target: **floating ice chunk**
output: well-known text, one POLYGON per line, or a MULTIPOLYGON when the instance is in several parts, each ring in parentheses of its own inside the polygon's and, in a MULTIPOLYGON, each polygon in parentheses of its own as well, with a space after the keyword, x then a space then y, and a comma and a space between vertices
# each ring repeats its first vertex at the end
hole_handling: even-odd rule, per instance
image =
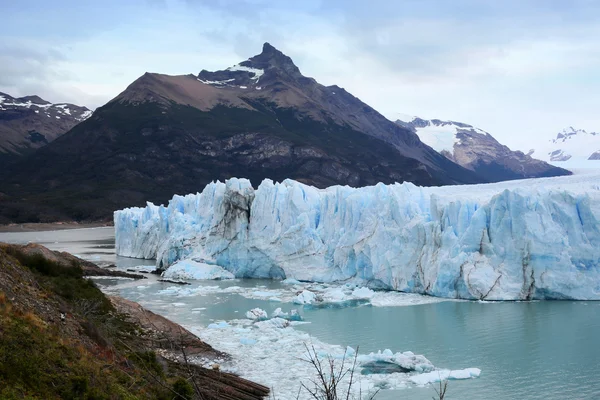
POLYGON ((162 276, 169 279, 181 279, 210 280, 233 279, 234 275, 230 272, 217 265, 211 265, 204 263, 191 260, 181 260, 174 264, 164 272, 162 276))
POLYGON ((257 340, 250 338, 242 337, 244 338, 240 338, 240 343, 244 345, 252 345, 257 343, 257 340))
POLYGON ((287 285, 300 285, 301 283, 301 282, 295 279, 291 278, 288 278, 280 282, 287 285))
POLYGON ((280 292, 272 291, 255 291, 251 294, 255 297, 261 298, 270 297, 274 297, 280 294, 280 292))
POLYGON ((468 368, 461 370, 438 370, 425 373, 417 375, 411 376, 410 380, 415 384, 420 386, 424 386, 433 383, 439 382, 445 380, 457 380, 475 378, 480 376, 481 370, 477 368, 468 368))
POLYGON ((272 318, 264 321, 260 321, 255 324, 259 329, 266 329, 276 327, 274 328, 281 329, 286 328, 290 326, 290 322, 287 320, 282 318, 276 317, 277 318, 272 318))
POLYGON ((207 328, 212 329, 222 329, 229 328, 230 326, 227 322, 223 321, 220 321, 220 322, 208 324, 207 328))
POLYGON ((231 286, 226 288, 225 289, 224 287, 223 292, 229 293, 233 293, 243 291, 244 289, 239 286, 231 286))
POLYGON ((274 318, 280 318, 285 319, 291 321, 302 321, 302 317, 296 309, 293 309, 289 312, 291 313, 283 312, 281 308, 277 308, 272 314, 273 319, 274 318))
POLYGON ((255 308, 245 313, 245 315, 248 319, 257 320, 265 320, 269 317, 266 311, 259 308, 255 308))
POLYGON ((316 299, 316 294, 312 292, 307 290, 303 290, 300 294, 299 293, 293 301, 294 303, 299 304, 312 304, 316 299))
POLYGON ((433 370, 434 366, 429 360, 422 355, 416 355, 409 351, 402 353, 393 353, 390 349, 386 349, 383 351, 378 351, 377 353, 373 353, 357 356, 357 362, 362 366, 375 363, 383 363, 394 364, 406 371, 427 372, 433 370))
POLYGON ((376 293, 372 290, 366 287, 361 287, 353 290, 352 295, 352 297, 357 298, 361 298, 370 299, 374 297, 376 293))

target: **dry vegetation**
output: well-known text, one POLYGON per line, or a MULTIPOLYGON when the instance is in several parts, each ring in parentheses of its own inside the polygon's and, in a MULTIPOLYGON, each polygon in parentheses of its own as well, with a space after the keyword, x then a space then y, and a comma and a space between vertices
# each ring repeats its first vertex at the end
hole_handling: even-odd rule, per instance
MULTIPOLYGON (((188 336, 184 330, 169 329, 162 338, 152 326, 141 324, 139 318, 121 312, 123 307, 115 308, 115 303, 101 293, 92 282, 84 278, 82 268, 75 259, 69 264, 49 259, 42 254, 26 253, 21 246, 1 245, 0 250, 0 399, 258 399, 268 395, 268 388, 229 374, 198 367, 187 362, 187 347, 201 351, 215 351, 198 339, 188 336), (171 356, 179 353, 179 358, 171 356)), ((150 319, 153 325, 161 319, 150 319)))

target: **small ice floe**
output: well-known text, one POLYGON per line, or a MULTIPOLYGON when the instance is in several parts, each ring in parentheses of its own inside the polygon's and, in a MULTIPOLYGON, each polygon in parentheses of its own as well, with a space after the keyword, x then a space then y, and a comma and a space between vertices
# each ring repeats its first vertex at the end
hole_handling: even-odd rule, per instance
POLYGON ((221 322, 213 323, 210 324, 206 327, 209 329, 224 329, 232 327, 225 321, 219 321, 221 322))
POLYGON ((293 302, 297 304, 311 304, 316 301, 317 297, 316 294, 308 290, 304 290, 299 294, 297 295, 293 302))
POLYGON ((446 380, 459 380, 475 378, 480 376, 481 370, 477 368, 467 368, 460 370, 438 370, 411 376, 410 381, 415 384, 419 386, 424 386, 429 384, 438 382, 446 380))
POLYGON ((268 319, 268 315, 266 311, 259 308, 255 308, 245 313, 245 315, 248 319, 255 320, 264 320, 268 319))
POLYGON ((213 265, 186 259, 187 260, 182 260, 170 266, 163 274, 163 278, 174 279, 211 280, 232 279, 235 277, 232 273, 217 265, 213 265))

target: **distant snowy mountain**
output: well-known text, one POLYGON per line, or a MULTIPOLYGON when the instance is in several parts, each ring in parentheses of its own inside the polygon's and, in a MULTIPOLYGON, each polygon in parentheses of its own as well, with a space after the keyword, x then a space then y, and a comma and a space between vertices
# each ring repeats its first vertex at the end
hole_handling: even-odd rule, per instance
POLYGON ((73 127, 91 116, 92 111, 85 107, 64 103, 53 104, 37 96, 30 96, 15 98, 7 94, 0 92, 0 159, 15 158, 29 153, 49 143, 73 127))
POLYGON ((395 122, 401 126, 413 130, 422 141, 446 157, 460 165, 473 171, 491 182, 515 179, 568 175, 570 172, 531 157, 532 151, 526 154, 520 151, 513 151, 500 143, 486 131, 465 123, 453 121, 447 121, 436 119, 426 120, 418 117, 401 114, 400 118, 395 122))
POLYGON ((582 129, 576 129, 572 127, 568 127, 559 132, 556 137, 549 140, 547 144, 540 149, 539 154, 535 153, 539 157, 554 162, 562 162, 570 160, 600 160, 600 133, 592 132, 588 132, 582 129))

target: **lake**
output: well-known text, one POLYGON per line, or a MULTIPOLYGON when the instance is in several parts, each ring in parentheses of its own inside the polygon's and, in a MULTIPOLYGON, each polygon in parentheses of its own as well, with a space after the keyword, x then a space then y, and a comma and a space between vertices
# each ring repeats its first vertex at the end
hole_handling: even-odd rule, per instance
MULTIPOLYGON (((360 346, 359 353, 363 354, 388 349, 394 352, 409 351, 424 355, 437 367, 453 370, 474 367, 482 370, 479 378, 450 381, 446 399, 481 399, 492 400, 527 399, 561 400, 568 399, 600 399, 600 347, 595 343, 600 334, 600 302, 584 302, 564 301, 491 303, 441 300, 418 295, 378 294, 378 306, 361 303, 337 303, 324 307, 304 306, 291 303, 293 295, 307 287, 262 280, 202 281, 184 287, 159 281, 151 274, 148 279, 141 281, 98 279, 98 284, 106 291, 139 302, 150 309, 189 328, 210 344, 233 355, 235 360, 224 367, 274 388, 277 399, 294 398, 307 367, 299 358, 306 342, 329 354, 342 352, 348 346, 360 346), (252 324, 244 317, 247 311, 257 307, 263 309, 270 315, 279 307, 286 313, 296 308, 305 322, 285 329, 271 329, 266 323, 252 324)), ((38 242, 54 250, 67 251, 102 265, 115 264, 121 269, 153 264, 151 261, 117 257, 114 252, 114 233, 112 227, 47 232, 0 233, 0 241, 16 243, 38 242)), ((430 387, 417 387, 403 377, 360 375, 365 387, 400 388, 396 390, 381 390, 376 399, 430 399, 434 393, 430 387)), ((330 291, 331 285, 312 285, 311 289, 330 291)))

